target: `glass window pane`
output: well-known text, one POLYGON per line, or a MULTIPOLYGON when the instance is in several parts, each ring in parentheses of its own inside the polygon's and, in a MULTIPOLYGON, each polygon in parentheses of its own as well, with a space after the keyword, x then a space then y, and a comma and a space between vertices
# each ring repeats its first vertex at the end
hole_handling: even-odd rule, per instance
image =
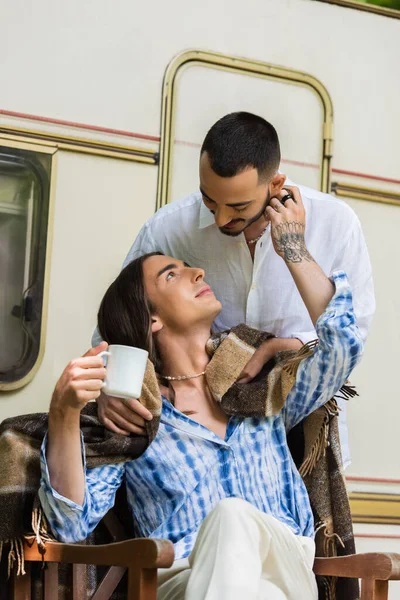
POLYGON ((0 340, 0 383, 10 383, 22 379, 31 369, 35 363, 39 352, 42 315, 42 307, 49 199, 49 187, 51 164, 51 156, 22 150, 0 147, 0 340))

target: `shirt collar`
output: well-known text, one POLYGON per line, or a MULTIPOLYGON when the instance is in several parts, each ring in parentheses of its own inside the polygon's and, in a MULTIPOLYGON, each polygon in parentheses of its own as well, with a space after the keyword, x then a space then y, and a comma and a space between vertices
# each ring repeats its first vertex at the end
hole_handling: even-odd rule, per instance
MULTIPOLYGON (((210 211, 205 205, 201 198, 201 201, 199 215, 199 229, 203 229, 212 225, 216 223, 215 222, 214 216, 210 211)), ((287 176, 285 182, 288 185, 295 185, 287 176)))
POLYGON ((184 432, 192 437, 200 438, 215 443, 220 446, 228 446, 227 442, 223 440, 211 431, 174 408, 172 404, 162 395, 162 401, 163 405, 162 407, 161 422, 170 426, 176 429, 184 432))
POLYGON ((199 216, 199 229, 203 229, 212 225, 216 223, 215 222, 214 216, 210 211, 205 205, 203 201, 201 200, 199 216))

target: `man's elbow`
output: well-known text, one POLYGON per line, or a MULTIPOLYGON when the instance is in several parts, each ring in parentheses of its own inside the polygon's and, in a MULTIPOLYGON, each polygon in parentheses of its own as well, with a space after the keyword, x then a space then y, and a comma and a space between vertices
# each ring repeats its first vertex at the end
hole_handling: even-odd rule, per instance
POLYGON ((364 344, 363 340, 359 331, 358 331, 348 339, 348 352, 350 367, 351 372, 360 361, 364 353, 364 344))

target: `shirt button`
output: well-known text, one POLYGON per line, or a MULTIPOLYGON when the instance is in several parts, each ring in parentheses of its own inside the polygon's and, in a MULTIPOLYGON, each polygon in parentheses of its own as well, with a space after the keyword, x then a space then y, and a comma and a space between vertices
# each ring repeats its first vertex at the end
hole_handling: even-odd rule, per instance
POLYGON ((253 284, 251 287, 252 290, 255 290, 257 288, 256 284, 253 284))

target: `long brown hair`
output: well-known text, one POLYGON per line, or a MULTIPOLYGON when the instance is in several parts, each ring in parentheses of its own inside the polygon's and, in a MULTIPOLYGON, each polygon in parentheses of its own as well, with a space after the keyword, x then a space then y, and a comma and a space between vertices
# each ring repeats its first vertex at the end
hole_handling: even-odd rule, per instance
POLYGON ((98 313, 98 329, 103 339, 110 344, 117 344, 137 347, 148 351, 150 359, 157 369, 160 365, 159 356, 152 336, 151 323, 151 314, 154 313, 154 309, 146 295, 144 284, 143 267, 144 261, 151 256, 164 255, 160 252, 152 252, 144 255, 134 260, 125 267, 107 290, 101 302, 98 313))

